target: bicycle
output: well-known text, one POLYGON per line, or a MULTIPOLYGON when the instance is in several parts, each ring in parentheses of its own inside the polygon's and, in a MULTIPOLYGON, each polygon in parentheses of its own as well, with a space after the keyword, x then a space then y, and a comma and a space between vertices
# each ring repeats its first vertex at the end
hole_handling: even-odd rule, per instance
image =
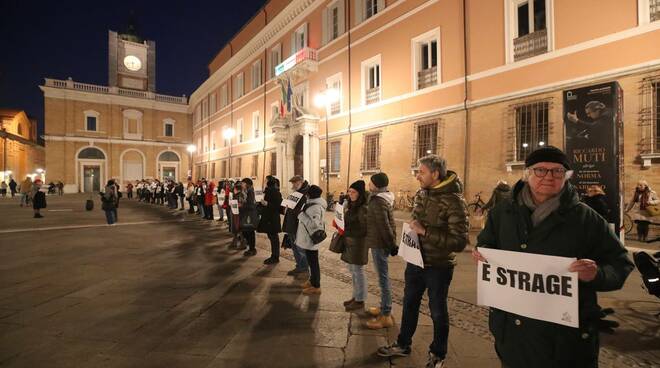
POLYGON ((402 210, 410 212, 414 209, 414 195, 412 195, 410 191, 401 191, 401 190, 397 192, 396 199, 393 208, 396 210, 402 210))
POLYGON ((468 212, 470 216, 481 216, 483 212, 483 207, 485 206, 485 202, 481 199, 481 192, 478 192, 474 197, 474 201, 468 204, 468 212))
POLYGON ((631 216, 626 212, 624 212, 623 217, 622 226, 620 230, 624 230, 625 234, 629 234, 633 229, 633 225, 634 223, 631 216))

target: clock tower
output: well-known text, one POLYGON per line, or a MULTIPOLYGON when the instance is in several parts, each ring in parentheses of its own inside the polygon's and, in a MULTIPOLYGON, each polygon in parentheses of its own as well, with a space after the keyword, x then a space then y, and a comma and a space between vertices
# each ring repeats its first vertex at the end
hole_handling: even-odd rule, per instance
POLYGON ((155 55, 156 47, 154 41, 143 40, 136 34, 134 25, 131 23, 126 31, 122 33, 118 33, 113 31, 109 31, 109 79, 108 83, 110 87, 118 87, 143 91, 155 92, 156 88, 155 77, 155 55))

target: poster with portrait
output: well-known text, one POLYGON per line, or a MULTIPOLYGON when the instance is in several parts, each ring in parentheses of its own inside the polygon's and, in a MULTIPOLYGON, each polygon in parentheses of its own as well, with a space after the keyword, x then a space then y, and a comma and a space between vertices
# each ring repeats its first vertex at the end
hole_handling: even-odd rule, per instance
POLYGON ((612 82, 563 91, 563 116, 565 131, 565 150, 574 171, 571 181, 577 188, 581 196, 597 194, 599 187, 604 193, 608 211, 605 217, 618 235, 621 222, 621 208, 623 189, 621 179, 623 175, 622 155, 623 151, 623 110, 623 92, 618 83, 612 82))

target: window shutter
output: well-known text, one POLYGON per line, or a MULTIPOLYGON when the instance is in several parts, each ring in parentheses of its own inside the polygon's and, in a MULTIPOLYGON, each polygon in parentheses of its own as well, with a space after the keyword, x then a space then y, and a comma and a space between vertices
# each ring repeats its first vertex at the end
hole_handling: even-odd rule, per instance
POLYGON ((355 25, 356 25, 360 24, 363 20, 365 3, 364 4, 364 0, 356 0, 354 1, 355 9, 355 25))
POLYGON ((339 36, 345 32, 345 4, 344 0, 340 0, 338 4, 338 15, 339 19, 338 22, 339 26, 337 27, 339 28, 338 32, 339 36))
POLYGON ((322 45, 326 45, 327 44, 330 37, 329 36, 330 33, 328 23, 328 17, 329 11, 328 13, 328 8, 324 8, 322 11, 322 45))

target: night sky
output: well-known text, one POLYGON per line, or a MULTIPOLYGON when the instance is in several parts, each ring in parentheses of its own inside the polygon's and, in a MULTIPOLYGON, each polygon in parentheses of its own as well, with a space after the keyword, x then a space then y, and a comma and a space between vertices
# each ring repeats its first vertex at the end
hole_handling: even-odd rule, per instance
POLYGON ((262 0, 174 1, 54 1, 0 0, 0 107, 24 110, 39 121, 39 135, 43 134, 43 95, 38 86, 43 84, 46 77, 60 79, 71 77, 76 81, 94 84, 108 85, 108 30, 121 31, 125 30, 132 11, 136 21, 138 36, 156 42, 156 88, 158 93, 179 96, 183 94, 189 96, 208 76, 207 65, 228 40, 255 14, 266 1, 262 0))

